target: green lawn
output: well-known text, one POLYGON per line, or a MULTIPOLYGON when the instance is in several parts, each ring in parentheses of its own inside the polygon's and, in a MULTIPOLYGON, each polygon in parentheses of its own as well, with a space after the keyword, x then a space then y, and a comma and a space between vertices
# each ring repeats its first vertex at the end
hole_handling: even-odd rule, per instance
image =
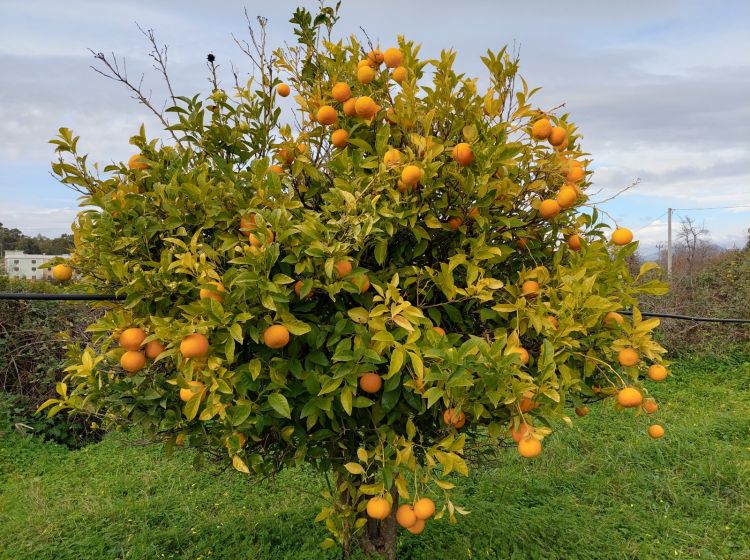
MULTIPOLYGON (((398 557, 408 559, 516 558, 521 559, 651 559, 686 558, 743 560, 750 558, 750 355, 716 360, 703 359, 675 364, 670 381, 650 386, 662 406, 656 415, 667 431, 664 440, 654 441, 646 436, 646 418, 614 411, 610 403, 593 407, 590 415, 547 439, 542 457, 529 462, 509 452, 498 469, 476 469, 474 477, 460 482, 454 500, 472 512, 452 527, 446 520, 429 523, 422 536, 400 535, 398 557)), ((305 470, 286 471, 273 482, 253 482, 235 472, 192 469, 189 449, 167 459, 159 446, 141 445, 131 437, 114 434, 99 443, 74 452, 24 437, 0 425, 0 558, 12 560, 159 559, 295 559, 339 558, 337 550, 322 551, 317 544, 326 536, 322 527, 312 522, 319 505, 314 493, 323 484, 318 476, 305 470)))

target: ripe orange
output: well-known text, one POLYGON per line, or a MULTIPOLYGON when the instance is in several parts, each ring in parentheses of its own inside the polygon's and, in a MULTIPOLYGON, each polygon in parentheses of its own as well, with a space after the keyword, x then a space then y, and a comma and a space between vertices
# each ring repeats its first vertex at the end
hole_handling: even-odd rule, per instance
POLYGON ((531 298, 537 297, 539 293, 540 287, 538 282, 532 280, 528 280, 522 283, 522 295, 526 297, 531 298))
POLYGON ((390 515, 391 509, 391 505, 385 498, 376 496, 369 500, 366 507, 367 515, 371 518, 378 520, 386 519, 390 515))
POLYGON ((144 352, 128 350, 121 356, 120 364, 123 369, 132 374, 136 373, 144 367, 146 360, 144 352))
POLYGON ((520 346, 516 346, 518 347, 513 347, 506 350, 506 355, 511 355, 509 354, 515 353, 519 354, 520 361, 525 365, 529 363, 529 354, 527 350, 520 346))
POLYGON ((403 194, 407 194, 413 190, 413 187, 405 184, 403 182, 400 178, 397 181, 397 190, 403 194))
POLYGON ((391 148, 384 154, 383 161, 386 167, 391 167, 399 164, 401 159, 401 152, 397 149, 391 148))
POLYGON ((202 288, 199 291, 199 299, 210 299, 214 300, 218 302, 222 302, 224 298, 223 294, 225 290, 222 284, 218 282, 209 282, 210 285, 214 286, 214 289, 202 288))
POLYGON ((286 148, 282 148, 276 153, 276 157, 279 162, 283 164, 290 165, 293 163, 295 157, 294 152, 286 148))
POLYGON ((337 148, 342 149, 346 147, 348 143, 349 134, 346 130, 342 129, 336 129, 331 135, 331 143, 337 148))
POLYGON ((344 103, 352 97, 352 92, 350 87, 347 83, 343 82, 338 82, 333 86, 331 94, 334 99, 338 102, 344 103))
POLYGON ((378 113, 379 108, 373 99, 368 96, 363 96, 356 99, 354 107, 357 116, 367 119, 374 117, 378 113))
POLYGON ((632 231, 626 228, 617 228, 612 234, 611 239, 613 244, 620 246, 625 245, 629 243, 633 240, 633 235, 632 231))
POLYGON ((322 125, 326 126, 331 125, 337 122, 337 114, 335 109, 329 105, 322 105, 318 110, 316 116, 316 120, 322 125))
POLYGON ((576 183, 582 180, 585 176, 585 172, 581 164, 576 160, 570 160, 566 176, 567 181, 572 183, 576 183))
POLYGON ((347 117, 352 117, 356 115, 355 105, 356 103, 356 99, 352 97, 344 103, 342 108, 344 113, 347 117))
POLYGON ((346 276, 351 273, 352 269, 352 263, 348 261, 344 260, 340 260, 335 263, 334 266, 335 269, 339 278, 342 278, 346 276))
POLYGON ((512 429, 511 434, 513 438, 516 443, 520 442, 523 438, 527 437, 532 431, 529 425, 525 423, 519 425, 518 429, 512 429))
POLYGON ((649 426, 648 431, 649 436, 654 439, 658 439, 663 437, 665 432, 662 426, 656 424, 649 426))
POLYGON ((635 387, 625 387, 618 392, 617 396, 617 400, 620 405, 626 408, 631 408, 641 406, 643 399, 642 394, 635 387))
POLYGON ((397 83, 400 84, 407 79, 408 74, 406 68, 402 66, 398 66, 398 67, 394 69, 391 75, 392 79, 397 83))
POLYGON ((247 440, 246 436, 240 432, 233 432, 230 436, 226 436, 224 440, 225 445, 228 447, 230 443, 230 437, 236 437, 238 440, 239 448, 242 448, 245 444, 247 440))
POLYGON ((240 219, 240 228, 242 232, 246 235, 251 231, 255 231, 257 228, 255 221, 255 214, 252 213, 246 216, 242 216, 240 219))
POLYGON ((542 448, 541 442, 537 439, 531 436, 528 436, 521 439, 518 443, 518 453, 525 458, 533 458, 538 456, 541 454, 542 448))
POLYGON ((453 149, 451 155, 453 160, 457 162, 461 166, 467 166, 471 164, 474 159, 474 155, 472 149, 468 143, 458 143, 453 149))
POLYGON ((556 331, 559 327, 559 323, 556 317, 551 315, 547 317, 547 320, 551 327, 556 331))
POLYGON ((454 231, 458 230, 461 226, 463 222, 462 218, 458 216, 451 216, 447 221, 448 226, 449 224, 450 229, 454 231))
POLYGON ((542 118, 533 123, 531 130, 532 137, 538 140, 543 140, 547 139, 552 131, 552 125, 550 121, 546 118, 542 118))
POLYGON ((575 251, 579 251, 581 248, 581 239, 579 235, 577 234, 572 234, 568 239, 568 245, 571 250, 575 251))
POLYGON ((145 354, 148 359, 156 359, 166 349, 163 343, 157 340, 154 340, 147 343, 145 347, 145 354))
POLYGON ((194 333, 186 336, 180 343, 180 352, 184 358, 201 358, 207 355, 209 348, 209 341, 205 335, 198 333, 194 333))
POLYGON ((426 520, 430 518, 435 512, 435 505, 433 501, 429 498, 421 498, 414 503, 413 508, 415 514, 418 519, 422 520, 426 520))
POLYGON ((391 47, 387 49, 383 54, 383 60, 388 68, 393 68, 400 67, 403 61, 403 54, 400 49, 391 47))
POLYGON ((353 278, 352 281, 358 288, 360 294, 364 294, 368 291, 370 287, 370 283, 368 275, 361 274, 353 278))
POLYGON ((480 215, 480 211, 478 207, 474 206, 469 211, 467 215, 467 216, 470 220, 474 220, 480 215))
POLYGON ((445 336, 446 332, 444 329, 438 326, 434 326, 431 328, 441 336, 445 336))
POLYGON ((135 327, 126 329, 122 332, 119 338, 119 345, 127 350, 136 351, 139 349, 147 335, 144 330, 138 327, 135 327))
MULTIPOLYGON (((252 233, 248 234, 248 240, 252 246, 257 248, 264 244, 259 237, 252 233)), ((265 243, 272 243, 274 239, 274 234, 270 228, 266 228, 265 243)))
POLYGON ((548 140, 551 145, 557 147, 563 145, 567 139, 567 134, 564 128, 556 126, 552 128, 548 137, 548 140))
POLYGON ((417 519, 415 523, 411 526, 405 529, 412 534, 416 535, 420 534, 424 531, 425 525, 425 520, 417 519))
POLYGON ((547 199, 542 201, 539 207, 539 215, 544 219, 551 219, 557 216, 561 212, 561 207, 556 200, 552 199, 547 199))
POLYGON ((279 324, 275 324, 266 329, 263 334, 263 341, 266 346, 272 349, 278 349, 282 348, 288 344, 290 340, 290 334, 286 327, 279 324))
POLYGON ((452 426, 457 429, 461 428, 465 425, 466 417, 463 411, 458 412, 453 408, 449 408, 444 411, 443 416, 443 422, 447 425, 452 426))
POLYGON ((369 66, 361 66, 357 71, 357 80, 362 84, 369 84, 373 82, 376 76, 376 70, 369 66))
POLYGON ((188 402, 194 395, 198 393, 202 393, 201 400, 205 399, 205 391, 204 393, 205 386, 203 382, 197 381, 189 381, 187 383, 189 387, 180 389, 179 394, 180 399, 184 402, 188 402))
POLYGON ((402 527, 407 528, 414 526, 418 520, 411 505, 407 504, 403 504, 397 509, 396 516, 397 521, 402 527))
POLYGON ((604 325, 611 328, 616 327, 622 324, 624 320, 623 316, 616 312, 609 312, 604 316, 603 323, 604 325))
POLYGON ((667 377, 668 373, 667 369, 663 366, 658 364, 654 364, 649 367, 648 371, 648 375, 651 380, 656 381, 664 381, 667 377))
POLYGON ((526 413, 531 411, 537 408, 539 408, 540 404, 533 401, 534 395, 533 391, 526 391, 523 395, 523 397, 519 403, 519 407, 522 413, 526 413))
POLYGON ((618 354, 618 360, 621 365, 627 367, 633 366, 637 364, 640 359, 639 355, 637 351, 631 348, 623 348, 618 354))
POLYGON ((286 83, 282 83, 277 86, 276 90, 278 94, 282 97, 287 97, 290 93, 290 88, 286 83))
POLYGON ((658 409, 658 405, 654 398, 645 399, 642 406, 644 411, 648 414, 654 414, 658 409))
POLYGON ((583 406, 582 408, 578 407, 575 408, 575 412, 579 417, 583 417, 587 415, 589 412, 589 407, 587 406, 583 406))
POLYGON ((128 161, 128 165, 129 169, 134 170, 141 170, 149 168, 149 164, 145 161, 144 155, 143 157, 142 154, 135 154, 130 157, 128 161))
POLYGON ((361 375, 359 381, 359 385, 362 390, 367 393, 377 393, 381 388, 383 384, 382 377, 376 373, 372 372, 368 372, 361 375))
POLYGON ((372 68, 376 68, 377 64, 373 61, 372 61, 368 58, 367 58, 360 60, 358 63, 358 69, 364 66, 368 66, 372 68))
POLYGON ((559 205, 563 209, 571 207, 574 205, 578 197, 578 191, 573 187, 566 185, 560 189, 555 200, 559 205))
POLYGON ((277 174, 278 175, 282 175, 285 173, 283 168, 281 166, 277 165, 270 165, 269 170, 277 174))
POLYGON ((72 278, 73 270, 71 267, 63 264, 59 264, 51 267, 51 273, 54 279, 60 281, 67 281, 72 278))
MULTIPOLYGON (((295 293, 299 299, 300 297, 301 299, 301 291, 303 284, 303 280, 299 280, 295 283, 294 288, 295 293)), ((306 299, 313 297, 313 290, 311 290, 306 296, 305 300, 306 299)))
POLYGON ((408 186, 413 186, 420 182, 422 175, 422 170, 415 165, 406 165, 402 171, 401 179, 404 184, 408 186))
POLYGON ((374 49, 368 53, 368 59, 376 65, 380 65, 384 60, 384 56, 383 52, 379 49, 374 49))

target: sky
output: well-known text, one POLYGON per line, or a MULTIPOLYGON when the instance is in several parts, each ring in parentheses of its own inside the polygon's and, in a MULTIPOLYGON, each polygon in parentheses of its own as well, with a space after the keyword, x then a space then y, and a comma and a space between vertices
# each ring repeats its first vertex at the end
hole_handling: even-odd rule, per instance
MULTIPOLYGON (((456 69, 487 82, 479 56, 508 44, 520 47, 522 75, 531 86, 543 88, 534 98, 541 108, 563 104, 584 137, 583 147, 593 157, 593 201, 603 200, 639 179, 639 185, 599 207, 614 221, 635 231, 645 255, 667 239, 666 208, 676 208, 675 220, 690 216, 709 230, 712 242, 728 247, 745 245, 750 218, 750 1, 632 0, 628 2, 602 2, 598 0, 514 2, 495 0, 408 0, 368 2, 343 0, 337 35, 361 34, 360 26, 384 48, 395 44, 398 34, 422 44, 422 57, 436 57, 443 48, 458 50, 456 69)), ((275 47, 294 40, 288 20, 297 4, 313 9, 318 2, 276 0, 272 2, 139 1, 102 2, 98 0, 1 0, 0 5, 0 223, 32 235, 55 236, 68 231, 77 210, 77 194, 56 182, 49 172, 54 149, 48 142, 62 126, 73 129, 90 161, 124 161, 134 150, 127 142, 143 122, 150 137, 161 133, 157 121, 119 85, 93 72, 91 49, 124 57, 131 77, 144 74, 144 87, 153 90, 153 100, 163 99, 164 91, 148 57, 148 45, 135 24, 154 29, 159 41, 168 45, 170 73, 177 92, 186 95, 209 91, 204 56, 212 51, 223 71, 228 70, 230 61, 246 72, 250 65, 231 37, 248 38, 243 11, 268 18, 269 45, 275 47)), ((223 81, 228 89, 232 79, 227 71, 223 81)))

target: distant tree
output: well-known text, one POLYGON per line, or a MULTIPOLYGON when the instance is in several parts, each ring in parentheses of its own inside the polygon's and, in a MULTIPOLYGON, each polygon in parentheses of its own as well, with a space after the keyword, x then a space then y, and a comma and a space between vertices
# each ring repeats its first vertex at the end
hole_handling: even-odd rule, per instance
POLYGON ((693 271, 696 259, 699 255, 708 245, 707 239, 709 232, 703 225, 698 226, 692 217, 687 216, 681 222, 680 230, 677 235, 678 244, 684 251, 685 258, 687 263, 688 273, 691 277, 693 271))

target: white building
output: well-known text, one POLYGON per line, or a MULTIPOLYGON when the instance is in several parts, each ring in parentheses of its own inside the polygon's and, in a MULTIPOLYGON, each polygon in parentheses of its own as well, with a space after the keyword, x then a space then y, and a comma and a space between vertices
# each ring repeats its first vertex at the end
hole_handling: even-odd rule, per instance
POLYGON ((38 268, 44 263, 58 257, 68 258, 69 255, 43 255, 26 254, 22 251, 13 251, 9 250, 5 252, 3 264, 5 270, 8 276, 12 278, 23 278, 35 280, 51 279, 51 270, 38 268))

